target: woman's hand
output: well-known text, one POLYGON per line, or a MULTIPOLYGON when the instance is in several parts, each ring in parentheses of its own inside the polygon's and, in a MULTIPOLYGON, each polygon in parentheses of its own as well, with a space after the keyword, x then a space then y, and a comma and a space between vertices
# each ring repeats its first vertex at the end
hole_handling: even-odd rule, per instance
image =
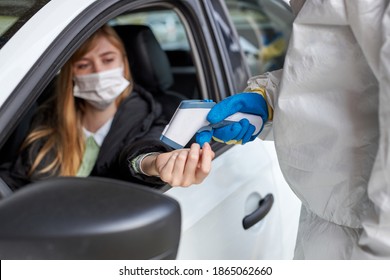
POLYGON ((142 169, 148 174, 152 176, 159 176, 164 181, 173 186, 187 187, 193 184, 200 184, 208 175, 211 169, 211 162, 215 155, 210 146, 207 142, 201 150, 199 144, 195 143, 191 145, 190 149, 182 149, 156 155, 145 158, 142 162, 142 169))

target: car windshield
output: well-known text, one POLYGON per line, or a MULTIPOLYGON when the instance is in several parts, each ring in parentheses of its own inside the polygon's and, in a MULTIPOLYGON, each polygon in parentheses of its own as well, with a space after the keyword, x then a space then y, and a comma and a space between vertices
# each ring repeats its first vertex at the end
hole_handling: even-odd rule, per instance
POLYGON ((46 4, 51 0, 0 0, 0 48, 2 48, 7 42, 34 14, 46 4))

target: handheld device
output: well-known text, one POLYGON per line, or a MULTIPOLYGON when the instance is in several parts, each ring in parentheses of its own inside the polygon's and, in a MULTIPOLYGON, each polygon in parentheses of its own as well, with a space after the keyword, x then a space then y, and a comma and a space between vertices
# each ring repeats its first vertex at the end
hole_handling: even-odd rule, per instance
POLYGON ((263 121, 261 117, 257 115, 238 112, 230 116, 221 122, 211 125, 207 120, 207 115, 210 110, 216 103, 210 100, 184 100, 179 105, 169 123, 165 128, 160 137, 160 140, 174 149, 180 149, 184 147, 198 131, 208 130, 226 125, 231 122, 237 122, 244 118, 248 119, 249 122, 256 127, 255 131, 253 135, 257 134, 263 126, 263 121))

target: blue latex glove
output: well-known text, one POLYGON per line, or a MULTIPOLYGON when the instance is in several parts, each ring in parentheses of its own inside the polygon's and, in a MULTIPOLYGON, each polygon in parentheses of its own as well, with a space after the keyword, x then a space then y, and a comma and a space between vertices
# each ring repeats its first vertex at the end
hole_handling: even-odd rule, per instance
POLYGON ((249 123, 248 119, 243 119, 238 122, 231 123, 223 126, 218 126, 218 123, 222 122, 225 118, 238 112, 253 114, 258 115, 263 119, 263 127, 268 118, 268 111, 267 104, 262 95, 250 92, 245 92, 231 96, 223 100, 214 106, 207 115, 207 120, 210 122, 212 129, 200 132, 196 134, 196 142, 202 146, 206 142, 210 142, 212 138, 218 141, 229 144, 234 143, 240 143, 244 144, 255 139, 262 129, 255 135, 252 135, 256 127, 249 123))

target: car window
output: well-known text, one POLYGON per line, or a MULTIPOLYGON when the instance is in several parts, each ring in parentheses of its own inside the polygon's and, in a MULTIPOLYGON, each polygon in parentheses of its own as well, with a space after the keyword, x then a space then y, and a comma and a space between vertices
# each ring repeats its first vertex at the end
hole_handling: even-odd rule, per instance
POLYGON ((250 69, 252 77, 265 72, 283 68, 284 58, 291 32, 293 17, 289 6, 283 0, 225 0, 232 21, 235 26, 239 36, 239 41, 250 69))
POLYGON ((229 86, 230 93, 232 94, 245 87, 248 77, 247 68, 241 54, 239 41, 235 33, 234 26, 231 26, 229 17, 226 13, 226 8, 223 1, 211 1, 209 4, 212 16, 210 17, 215 25, 216 36, 220 38, 217 42, 221 51, 222 58, 221 59, 224 66, 224 71, 232 77, 226 78, 226 82, 229 86))
POLYGON ((140 24, 149 26, 152 30, 158 41, 163 49, 167 51, 170 50, 189 50, 190 48, 184 27, 179 17, 174 11, 170 10, 163 10, 161 11, 156 11, 142 12, 130 14, 123 15, 116 18, 115 21, 116 24, 140 24))
MULTIPOLYGON (((200 90, 199 72, 195 66, 193 57, 195 52, 191 47, 182 21, 179 16, 175 11, 164 8, 155 8, 151 10, 139 12, 135 11, 127 12, 113 18, 107 23, 115 28, 121 26, 125 27, 140 26, 145 26, 151 29, 155 38, 156 38, 161 51, 154 56, 149 53, 145 57, 160 59, 162 55, 167 58, 169 65, 165 68, 159 63, 139 60, 137 64, 130 60, 130 65, 135 82, 151 93, 162 105, 167 114, 166 119, 170 119, 180 102, 185 99, 203 99, 204 97, 200 90), (172 80, 167 82, 166 76, 172 75, 172 80), (155 80, 163 80, 162 84, 155 80), (150 69, 157 66, 157 69, 152 70, 150 69), (157 76, 152 75, 155 70, 157 76)), ((37 111, 37 107, 45 103, 49 98, 53 96, 56 78, 55 77, 43 91, 33 106, 22 120, 5 143, 0 150, 1 157, 0 163, 8 162, 14 157, 29 130, 33 116, 37 111)), ((131 52, 134 46, 128 44, 135 44, 135 41, 125 39, 121 34, 127 49, 131 52)), ((127 37, 134 35, 129 33, 127 37)))
POLYGON ((39 9, 49 2, 49 0, 1 0, 0 3, 0 48, 24 25, 39 9))

